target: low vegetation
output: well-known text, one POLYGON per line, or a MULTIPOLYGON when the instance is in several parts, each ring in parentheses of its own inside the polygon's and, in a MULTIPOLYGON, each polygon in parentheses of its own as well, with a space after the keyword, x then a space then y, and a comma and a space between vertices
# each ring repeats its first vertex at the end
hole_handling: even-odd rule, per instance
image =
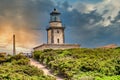
POLYGON ((56 80, 52 77, 44 75, 42 70, 40 70, 35 67, 29 65, 29 59, 26 57, 20 54, 13 56, 7 56, 0 54, 0 80, 56 80))
POLYGON ((62 76, 68 80, 120 80, 120 48, 112 49, 91 49, 83 48, 79 48, 77 49, 73 49, 59 50, 55 50, 49 49, 42 51, 35 51, 34 54, 34 59, 38 60, 40 63, 44 64, 49 68, 50 68, 52 72, 56 75, 58 75, 62 76))

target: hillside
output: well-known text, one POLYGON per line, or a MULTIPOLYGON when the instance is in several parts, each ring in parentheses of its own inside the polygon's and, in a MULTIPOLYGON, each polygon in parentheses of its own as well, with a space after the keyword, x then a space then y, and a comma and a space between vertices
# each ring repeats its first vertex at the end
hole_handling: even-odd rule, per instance
POLYGON ((58 75, 62 76, 68 80, 114 80, 120 80, 120 48, 112 49, 94 49, 79 48, 77 49, 58 50, 52 50, 50 49, 42 51, 35 51, 34 54, 34 58, 40 62, 40 63, 44 64, 49 68, 50 68, 52 72, 56 75, 58 75))
POLYGON ((38 69, 35 67, 29 65, 29 59, 24 56, 20 54, 19 54, 15 56, 7 56, 0 54, 0 80, 56 80, 52 77, 44 75, 42 70, 38 69))

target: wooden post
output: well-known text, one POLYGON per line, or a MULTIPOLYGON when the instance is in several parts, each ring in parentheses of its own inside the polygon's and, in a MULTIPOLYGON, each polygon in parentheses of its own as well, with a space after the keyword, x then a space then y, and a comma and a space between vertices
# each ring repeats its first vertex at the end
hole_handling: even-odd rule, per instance
POLYGON ((16 53, 15 44, 15 35, 13 35, 13 55, 17 54, 16 53))

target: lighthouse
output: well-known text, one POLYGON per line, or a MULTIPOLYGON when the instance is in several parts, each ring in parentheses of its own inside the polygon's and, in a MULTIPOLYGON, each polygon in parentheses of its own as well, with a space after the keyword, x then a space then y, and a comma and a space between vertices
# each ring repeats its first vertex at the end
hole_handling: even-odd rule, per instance
POLYGON ((42 44, 33 48, 35 52, 36 51, 48 49, 67 49, 76 48, 80 48, 80 45, 78 44, 66 44, 65 41, 65 32, 64 34, 65 27, 64 27, 60 18, 61 14, 57 9, 55 9, 50 13, 50 17, 49 26, 46 30, 47 32, 47 43, 46 44, 42 44))
POLYGON ((47 43, 50 44, 64 44, 65 43, 65 39, 64 32, 65 27, 63 27, 62 22, 60 18, 60 15, 61 13, 57 11, 59 10, 55 9, 50 13, 50 17, 49 28, 45 29, 47 30, 47 43))

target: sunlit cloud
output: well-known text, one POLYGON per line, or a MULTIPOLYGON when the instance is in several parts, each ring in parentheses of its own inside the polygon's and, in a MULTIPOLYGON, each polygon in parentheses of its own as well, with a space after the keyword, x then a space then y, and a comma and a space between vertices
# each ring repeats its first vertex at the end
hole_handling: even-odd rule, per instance
MULTIPOLYGON (((40 28, 45 26, 42 25, 46 24, 46 22, 42 20, 46 20, 46 17, 42 16, 45 15, 45 16, 47 15, 46 12, 48 11, 46 7, 46 10, 45 10, 39 6, 43 6, 45 8, 46 4, 48 6, 52 6, 52 2, 48 0, 48 2, 47 2, 43 0, 12 0, 4 0, 0 1, 0 51, 2 51, 2 50, 7 52, 7 49, 9 52, 12 51, 12 47, 13 41, 12 43, 13 34, 17 35, 16 36, 16 49, 20 51, 31 50, 35 46, 42 43, 42 35, 43 33, 39 30, 36 29, 40 29, 40 28)), ((50 9, 49 7, 48 9, 50 9)))

